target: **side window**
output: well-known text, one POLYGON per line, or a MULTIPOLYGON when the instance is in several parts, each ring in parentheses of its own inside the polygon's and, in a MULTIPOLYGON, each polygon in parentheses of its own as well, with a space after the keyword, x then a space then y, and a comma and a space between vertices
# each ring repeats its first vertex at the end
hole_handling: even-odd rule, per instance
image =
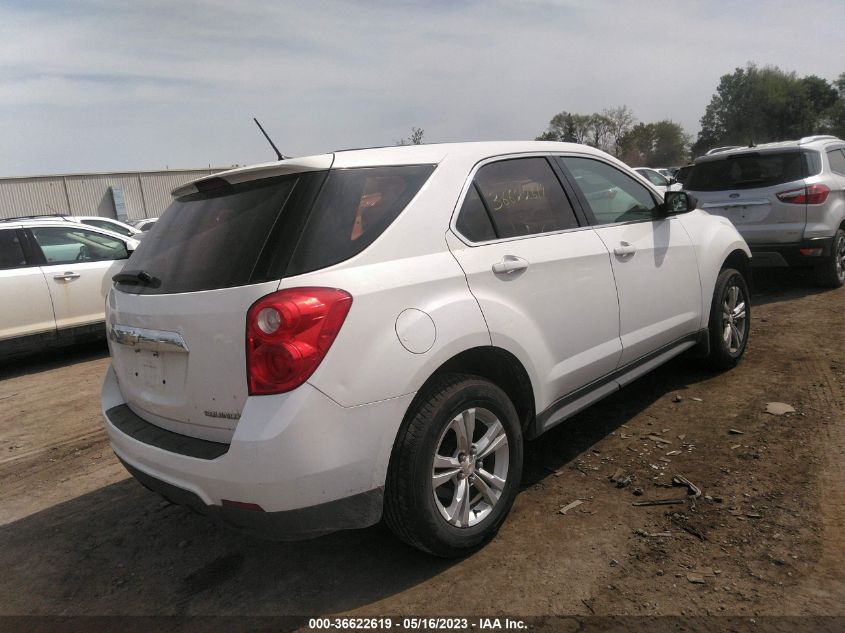
POLYGON ((474 242, 480 242, 493 240, 498 238, 489 215, 479 195, 474 183, 467 194, 458 216, 456 227, 461 234, 474 242))
POLYGON ((18 238, 18 232, 14 229, 7 229, 5 230, 0 230, 0 270, 4 270, 18 268, 26 266, 26 259, 21 245, 18 238))
POLYGON ((616 168, 598 160, 576 157, 559 157, 560 162, 570 171, 599 224, 615 223, 639 220, 652 220, 657 203, 647 188, 628 175, 616 168))
POLYGON ((640 173, 646 176, 647 179, 653 184, 657 186, 668 186, 669 184, 667 179, 657 172, 650 170, 645 171, 640 173))
POLYGON ((578 227, 574 211, 550 165, 543 157, 504 160, 486 165, 479 170, 475 177, 475 185, 492 222, 495 233, 500 238, 523 236, 578 227))
POLYGON ((840 175, 845 175, 845 150, 837 149, 827 153, 831 168, 834 172, 840 175))
POLYGON ((82 228, 48 227, 32 227, 31 231, 37 243, 43 252, 47 265, 122 259, 128 258, 128 254, 125 244, 120 240, 82 228))

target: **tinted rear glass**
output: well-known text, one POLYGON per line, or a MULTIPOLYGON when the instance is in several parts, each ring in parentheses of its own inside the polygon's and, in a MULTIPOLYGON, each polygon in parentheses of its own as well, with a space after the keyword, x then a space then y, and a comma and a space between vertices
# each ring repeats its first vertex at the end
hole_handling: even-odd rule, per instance
POLYGON ((758 153, 752 152, 728 156, 718 159, 696 163, 684 183, 686 189, 693 191, 710 191, 763 188, 801 180, 811 173, 808 163, 808 157, 801 151, 776 153, 758 153))
POLYGON ((433 164, 331 170, 311 212, 298 245, 287 269, 286 276, 305 273, 338 263, 360 253, 385 231, 421 188, 434 170, 433 164))
POLYGON ((22 267, 26 265, 26 261, 22 247, 19 241, 17 230, 13 229, 0 230, 0 270, 10 269, 22 267))
POLYGON ((177 199, 148 232, 124 268, 126 274, 142 271, 153 281, 122 281, 117 285, 122 291, 144 294, 186 293, 259 283, 315 270, 343 261, 363 251, 390 225, 418 191, 434 169, 430 164, 337 170, 328 172, 309 172, 231 185, 219 180, 221 186, 177 199))
MULTIPOLYGON (((224 185, 205 192, 185 196, 174 201, 141 242, 124 268, 124 272, 143 271, 153 278, 153 283, 118 283, 122 291, 146 294, 180 293, 231 287, 273 279, 270 258, 265 253, 270 251, 290 254, 298 227, 310 204, 307 192, 320 184, 325 177, 325 172, 307 172, 300 174, 271 178, 234 185, 224 185)), ((281 261, 277 258, 272 264, 278 268, 281 261)))

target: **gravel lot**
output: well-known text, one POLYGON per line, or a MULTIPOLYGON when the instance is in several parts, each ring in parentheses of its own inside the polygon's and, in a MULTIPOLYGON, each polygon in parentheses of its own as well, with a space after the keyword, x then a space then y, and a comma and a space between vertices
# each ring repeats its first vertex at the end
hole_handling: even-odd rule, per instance
POLYGON ((138 614, 275 615, 280 614, 461 615, 642 615, 845 615, 845 385, 845 290, 818 291, 796 275, 758 275, 750 343, 744 361, 733 371, 715 375, 684 359, 674 361, 528 445, 523 490, 498 537, 483 550, 461 561, 434 560, 402 545, 382 525, 295 544, 264 542, 218 527, 180 507, 169 505, 130 479, 111 452, 100 423, 98 393, 108 362, 105 345, 79 347, 0 366, 0 570, 0 615, 138 614), (684 488, 670 486, 676 473, 697 485, 704 495, 678 505, 636 507, 631 502, 684 496, 684 488), (777 416, 765 412, 772 400, 792 405, 796 413, 777 416), (609 479, 618 469, 633 481, 619 489, 609 479), (560 508, 578 499, 583 502, 562 515, 560 508))

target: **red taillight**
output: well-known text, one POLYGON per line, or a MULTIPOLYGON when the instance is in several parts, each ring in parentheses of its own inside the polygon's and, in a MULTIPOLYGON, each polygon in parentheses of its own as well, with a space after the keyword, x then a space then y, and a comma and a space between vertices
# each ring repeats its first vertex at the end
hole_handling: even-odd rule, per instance
POLYGON ((783 202, 798 204, 821 204, 825 202, 830 192, 829 188, 822 184, 815 184, 806 187, 782 192, 776 194, 777 198, 783 202))
POLYGON ((311 376, 327 353, 345 320, 353 298, 343 290, 327 288, 294 288, 278 291, 261 298, 251 306, 247 314, 246 342, 247 376, 250 396, 282 393, 297 388, 311 376))

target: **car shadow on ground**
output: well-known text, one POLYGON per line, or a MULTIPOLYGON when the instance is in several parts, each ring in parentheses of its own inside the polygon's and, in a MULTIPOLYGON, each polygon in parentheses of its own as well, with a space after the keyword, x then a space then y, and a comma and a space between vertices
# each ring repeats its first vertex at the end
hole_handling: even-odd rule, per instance
MULTIPOLYGON (((77 614, 194 614, 309 615, 333 613, 370 605, 440 575, 457 562, 429 557, 399 542, 382 523, 364 530, 342 532, 308 541, 289 543, 263 541, 211 523, 208 519, 168 503, 131 480, 119 482, 0 527, 0 567, 15 570, 13 575, 0 576, 1 595, 14 596, 24 586, 28 594, 41 596, 39 612, 77 614), (45 546, 53 553, 47 558, 42 553, 45 546)), ((528 443, 523 488, 534 485, 554 470, 567 467, 577 456, 658 399, 714 375, 689 360, 679 358, 557 427, 536 441, 528 443)), ((14 598, 6 601, 5 612, 20 613, 14 598)))
POLYGON ((76 615, 173 615, 204 614, 295 615, 331 613, 369 604, 425 581, 447 569, 453 562, 427 556, 402 544, 381 524, 362 530, 341 532, 312 540, 293 543, 263 541, 213 523, 183 507, 171 505, 133 480, 124 480, 0 527, 0 567, 15 572, 0 576, 5 613, 20 614, 37 598, 37 613, 76 615), (28 598, 17 599, 24 587, 28 598))
POLYGON ((109 353, 105 338, 98 340, 64 347, 50 348, 33 352, 29 354, 0 359, 0 380, 14 378, 68 366, 84 362, 106 358, 109 353))
POLYGON ((775 269, 755 269, 753 273, 752 308, 752 315, 754 305, 763 305, 785 301, 832 291, 831 289, 822 287, 817 284, 810 269, 799 269, 777 268, 775 269))
POLYGON ((552 473, 571 465, 578 455, 588 450, 602 439, 639 414, 659 399, 671 393, 681 394, 695 384, 717 377, 719 373, 708 369, 697 359, 681 356, 642 377, 615 393, 560 424, 535 440, 527 443, 522 485, 523 489, 533 486, 552 473))

